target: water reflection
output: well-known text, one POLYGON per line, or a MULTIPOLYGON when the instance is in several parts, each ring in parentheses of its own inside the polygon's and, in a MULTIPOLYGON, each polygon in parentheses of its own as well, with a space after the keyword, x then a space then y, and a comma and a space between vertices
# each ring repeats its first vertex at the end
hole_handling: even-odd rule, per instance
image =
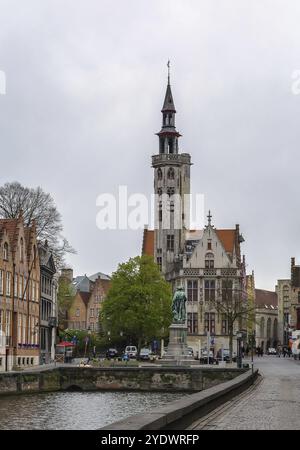
POLYGON ((37 429, 44 429, 59 430, 66 429, 70 430, 77 429, 97 429, 103 426, 131 415, 147 411, 157 406, 161 406, 177 399, 183 396, 183 394, 175 393, 153 393, 119 392, 58 392, 56 393, 48 393, 25 395, 0 397, 0 429, 16 429, 20 430, 37 429))

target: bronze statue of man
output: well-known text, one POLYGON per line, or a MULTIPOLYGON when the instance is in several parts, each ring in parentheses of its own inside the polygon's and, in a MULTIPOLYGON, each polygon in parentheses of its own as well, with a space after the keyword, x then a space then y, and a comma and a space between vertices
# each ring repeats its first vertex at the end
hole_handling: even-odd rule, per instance
POLYGON ((173 319, 173 323, 185 323, 186 319, 186 303, 187 299, 183 288, 181 285, 181 287, 177 287, 175 293, 173 297, 172 306, 173 319))

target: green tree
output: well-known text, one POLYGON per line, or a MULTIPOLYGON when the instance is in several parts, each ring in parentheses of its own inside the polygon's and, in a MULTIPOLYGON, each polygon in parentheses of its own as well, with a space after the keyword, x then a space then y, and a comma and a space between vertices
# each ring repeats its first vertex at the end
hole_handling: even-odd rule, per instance
POLYGON ((59 280, 57 297, 58 311, 58 320, 59 328, 62 329, 66 328, 67 324, 67 312, 71 306, 72 302, 74 298, 75 294, 74 290, 69 280, 61 277, 59 280))
POLYGON ((127 262, 120 264, 117 270, 112 276, 111 285, 106 298, 103 304, 100 320, 105 331, 109 331, 112 337, 117 336, 122 332, 125 336, 129 336, 138 344, 138 352, 142 345, 149 343, 152 339, 164 337, 168 334, 168 326, 172 323, 171 302, 171 285, 165 281, 160 272, 158 267, 154 262, 152 257, 145 255, 132 258, 127 262))

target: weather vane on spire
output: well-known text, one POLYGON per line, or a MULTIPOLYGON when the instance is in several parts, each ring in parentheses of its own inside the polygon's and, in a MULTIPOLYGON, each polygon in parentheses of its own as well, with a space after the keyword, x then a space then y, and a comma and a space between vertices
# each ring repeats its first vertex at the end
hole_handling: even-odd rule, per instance
POLYGON ((168 84, 170 84, 170 61, 169 59, 167 64, 168 70, 168 84))
POLYGON ((208 219, 208 225, 211 226, 211 221, 212 217, 211 212, 209 209, 209 213, 207 217, 208 219))

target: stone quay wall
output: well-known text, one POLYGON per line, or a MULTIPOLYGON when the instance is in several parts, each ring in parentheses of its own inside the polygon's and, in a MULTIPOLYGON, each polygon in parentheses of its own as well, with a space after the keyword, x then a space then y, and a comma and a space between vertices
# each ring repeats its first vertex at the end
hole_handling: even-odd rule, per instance
POLYGON ((188 395, 165 406, 155 408, 143 414, 134 415, 113 423, 101 428, 101 430, 162 430, 182 430, 186 429, 193 423, 245 390, 254 383, 259 375, 257 369, 254 373, 250 370, 238 376, 233 379, 211 387, 203 391, 188 395))
POLYGON ((69 366, 40 371, 5 373, 0 373, 0 395, 4 395, 24 393, 49 392, 53 391, 70 390, 96 391, 115 390, 181 392, 196 392, 204 390, 233 379, 246 371, 245 369, 227 368, 166 367, 153 367, 97 368, 71 367, 69 366))

